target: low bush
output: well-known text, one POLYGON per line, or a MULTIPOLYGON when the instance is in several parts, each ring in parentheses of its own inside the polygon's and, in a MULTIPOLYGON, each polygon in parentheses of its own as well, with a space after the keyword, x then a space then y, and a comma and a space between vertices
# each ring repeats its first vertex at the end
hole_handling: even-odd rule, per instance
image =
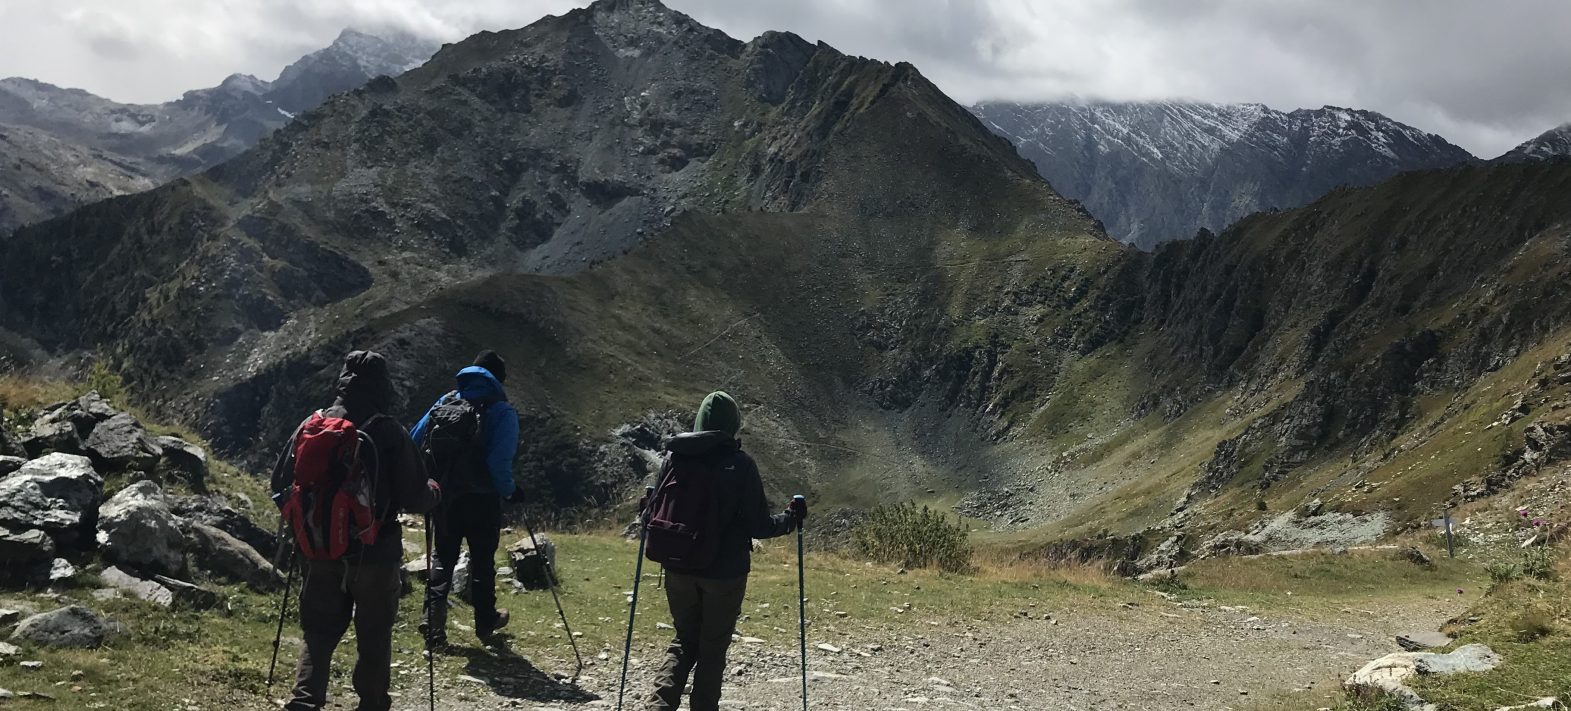
POLYGON ((972 571, 972 549, 969 539, 969 529, 963 522, 926 507, 907 504, 875 507, 851 534, 852 547, 857 554, 881 563, 896 563, 908 568, 934 568, 951 573, 967 573, 972 571))

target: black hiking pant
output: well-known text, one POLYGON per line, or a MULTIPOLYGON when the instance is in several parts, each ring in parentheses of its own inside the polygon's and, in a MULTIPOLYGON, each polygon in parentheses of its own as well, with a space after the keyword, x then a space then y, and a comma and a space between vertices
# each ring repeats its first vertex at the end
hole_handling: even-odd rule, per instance
POLYGON ((666 570, 665 589, 675 631, 675 637, 668 649, 666 659, 656 678, 656 690, 650 700, 652 710, 673 711, 679 707, 682 692, 691 673, 693 687, 689 700, 691 711, 718 711, 727 653, 741 610, 747 583, 747 575, 726 579, 710 579, 666 570))
POLYGON ((456 499, 440 513, 433 515, 435 546, 425 599, 425 621, 428 637, 439 641, 445 640, 446 622, 454 573, 463 543, 467 541, 469 549, 469 587, 473 605, 477 632, 484 633, 490 630, 497 620, 495 581, 496 573, 495 556, 500 540, 501 516, 501 500, 499 496, 483 494, 465 494, 456 499))
POLYGON ((296 680, 287 711, 314 711, 326 706, 331 660, 336 648, 352 622, 355 628, 357 653, 352 682, 359 699, 358 711, 386 711, 391 707, 390 688, 392 637, 401 589, 400 571, 396 564, 372 564, 337 561, 302 561, 303 581, 299 599, 300 620, 304 645, 297 663, 296 680))

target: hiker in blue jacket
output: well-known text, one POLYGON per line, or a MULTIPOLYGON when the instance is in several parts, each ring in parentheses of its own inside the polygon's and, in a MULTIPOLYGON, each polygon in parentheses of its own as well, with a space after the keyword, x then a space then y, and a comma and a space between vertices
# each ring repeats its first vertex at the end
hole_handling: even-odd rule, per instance
POLYGON ((511 468, 518 449, 519 419, 503 388, 506 377, 505 361, 489 349, 456 375, 456 389, 438 400, 410 433, 415 443, 428 455, 433 477, 444 486, 444 503, 431 517, 435 533, 434 559, 428 578, 423 628, 429 647, 438 648, 446 643, 446 620, 454 572, 464 540, 469 544, 469 579, 477 633, 483 640, 508 624, 509 611, 496 609, 495 556, 500 540, 502 502, 519 499, 511 468), (451 431, 465 427, 464 418, 478 415, 478 423, 470 419, 452 454, 445 454, 440 443, 452 441, 451 431))

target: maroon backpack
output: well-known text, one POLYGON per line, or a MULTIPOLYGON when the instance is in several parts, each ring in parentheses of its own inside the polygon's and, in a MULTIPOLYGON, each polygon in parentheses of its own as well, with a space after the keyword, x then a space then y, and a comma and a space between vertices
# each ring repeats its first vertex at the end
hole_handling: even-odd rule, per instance
POLYGON ((704 570, 714 563, 718 555, 722 523, 720 517, 722 471, 707 457, 679 455, 668 454, 669 468, 646 505, 646 558, 674 570, 693 572, 704 570))

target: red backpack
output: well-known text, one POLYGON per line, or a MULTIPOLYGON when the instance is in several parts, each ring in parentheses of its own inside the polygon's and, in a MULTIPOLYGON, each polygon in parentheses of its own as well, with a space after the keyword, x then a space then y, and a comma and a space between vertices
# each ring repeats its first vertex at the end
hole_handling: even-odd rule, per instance
POLYGON ((328 417, 318 410, 302 425, 293 442, 293 480, 281 513, 291 528, 302 553, 311 560, 340 560, 348 551, 352 539, 369 546, 377 541, 381 521, 375 510, 375 485, 379 470, 375 443, 368 434, 346 419, 328 417))
POLYGON ((713 564, 718 554, 721 531, 719 487, 722 473, 705 458, 670 454, 670 467, 647 502, 646 543, 645 552, 648 559, 674 570, 693 572, 701 571, 713 564))

